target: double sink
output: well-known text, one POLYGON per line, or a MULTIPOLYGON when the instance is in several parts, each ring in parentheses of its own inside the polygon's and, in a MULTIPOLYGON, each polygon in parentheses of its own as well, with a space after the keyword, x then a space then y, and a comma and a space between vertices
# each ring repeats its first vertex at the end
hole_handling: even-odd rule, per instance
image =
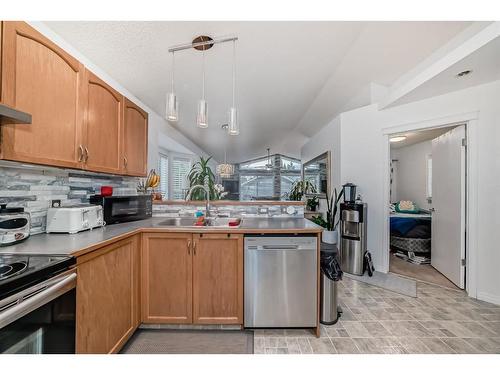
POLYGON ((240 218, 228 217, 205 217, 205 225, 202 226, 196 225, 196 219, 192 218, 180 217, 175 217, 173 218, 169 218, 159 223, 160 226, 177 227, 200 228, 200 227, 221 228, 240 228, 242 221, 240 218), (236 225, 229 225, 229 223, 239 223, 236 225))

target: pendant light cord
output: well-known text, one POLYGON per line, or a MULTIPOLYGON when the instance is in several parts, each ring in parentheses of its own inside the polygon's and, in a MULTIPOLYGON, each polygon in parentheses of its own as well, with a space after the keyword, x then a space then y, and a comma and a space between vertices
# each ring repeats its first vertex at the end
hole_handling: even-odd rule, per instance
POLYGON ((236 42, 237 41, 233 40, 233 80, 232 85, 233 83, 232 92, 232 98, 233 108, 235 108, 235 94, 236 76, 236 42))
POLYGON ((172 93, 176 92, 175 91, 174 82, 174 77, 175 63, 174 52, 172 52, 172 68, 171 81, 172 93))
POLYGON ((205 50, 203 47, 202 54, 202 99, 205 100, 205 50))

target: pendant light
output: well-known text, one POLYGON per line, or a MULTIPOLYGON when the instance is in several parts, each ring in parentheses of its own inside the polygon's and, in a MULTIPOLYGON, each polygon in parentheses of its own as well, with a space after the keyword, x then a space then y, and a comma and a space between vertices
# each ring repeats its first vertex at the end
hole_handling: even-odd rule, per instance
POLYGON ((235 103, 235 97, 236 75, 236 42, 237 41, 233 40, 233 56, 232 79, 232 106, 229 111, 228 127, 228 131, 230 135, 239 135, 240 129, 239 131, 238 115, 235 103))
MULTIPOLYGON (((230 178, 234 173, 234 165, 232 164, 228 164, 226 160, 226 141, 224 144, 224 163, 222 164, 217 165, 216 170, 217 174, 222 178, 230 178)), ((224 124, 221 128, 226 132, 228 128, 228 124, 224 124)))
POLYGON ((208 111, 207 104, 205 98, 205 50, 203 47, 202 54, 202 98, 198 102, 197 123, 198 127, 203 128, 208 128, 208 111))
POLYGON ((175 93, 174 78, 174 69, 175 67, 174 52, 172 52, 172 61, 171 84, 171 92, 167 96, 166 116, 168 121, 173 122, 178 122, 178 103, 177 98, 175 93))

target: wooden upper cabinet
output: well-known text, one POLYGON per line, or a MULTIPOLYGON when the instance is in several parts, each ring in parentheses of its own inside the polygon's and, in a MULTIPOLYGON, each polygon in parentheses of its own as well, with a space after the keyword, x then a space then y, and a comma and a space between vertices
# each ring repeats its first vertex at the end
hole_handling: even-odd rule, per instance
POLYGON ((140 256, 139 242, 140 236, 133 236, 102 248, 78 258, 77 263, 76 333, 76 352, 90 354, 113 353, 118 352, 139 325, 140 321, 139 309, 140 301, 139 288, 140 256))
POLYGON ((133 176, 145 176, 147 173, 147 155, 148 133, 148 114, 135 104, 125 97, 124 122, 124 139, 123 143, 124 147, 123 156, 123 166, 125 174, 133 176))
POLYGON ((193 324, 243 324, 243 235, 227 234, 194 234, 193 269, 193 324))
POLYGON ((32 124, 2 125, 1 157, 5 159, 41 164, 77 168, 79 155, 80 134, 83 118, 82 95, 84 68, 82 64, 24 22, 12 22, 4 21, 2 25, 2 55, 1 98, 3 103, 32 114, 32 124))
POLYGON ((83 153, 82 161, 85 169, 98 172, 113 173, 121 173, 121 155, 123 123, 123 96, 90 71, 85 69, 84 99, 85 103, 85 117, 83 129, 82 143, 83 153))
POLYGON ((184 233, 144 233, 143 238, 141 263, 142 261, 142 291, 141 295, 142 319, 143 323, 161 323, 184 324, 192 323, 192 235, 184 233))

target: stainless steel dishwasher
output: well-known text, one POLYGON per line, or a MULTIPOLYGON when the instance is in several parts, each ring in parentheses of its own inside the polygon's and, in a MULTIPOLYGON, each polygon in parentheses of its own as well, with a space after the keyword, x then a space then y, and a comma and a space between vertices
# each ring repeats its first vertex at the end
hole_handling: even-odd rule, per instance
POLYGON ((245 327, 315 327, 317 318, 317 279, 318 275, 317 236, 311 236, 255 235, 257 236, 245 236, 244 243, 244 317, 245 327))

